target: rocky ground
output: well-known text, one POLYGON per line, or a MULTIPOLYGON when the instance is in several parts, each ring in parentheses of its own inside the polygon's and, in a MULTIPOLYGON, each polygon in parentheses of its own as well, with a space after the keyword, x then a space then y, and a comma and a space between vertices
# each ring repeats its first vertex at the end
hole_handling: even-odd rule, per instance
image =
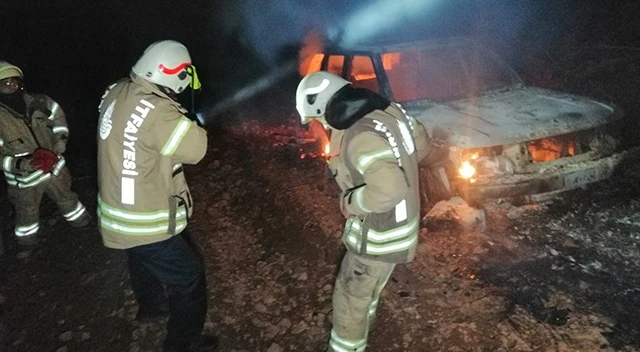
MULTIPOLYGON (((611 180, 567 194, 548 203, 518 207, 499 201, 486 204, 487 229, 481 233, 467 230, 445 221, 423 222, 417 258, 411 264, 398 266, 382 295, 377 324, 371 335, 368 351, 640 351, 640 246, 639 165, 630 162, 611 180)), ((293 107, 293 88, 289 83, 283 91, 260 97, 211 120, 209 152, 202 162, 186 169, 197 208, 190 228, 206 261, 210 296, 206 330, 220 337, 220 351, 237 352, 324 351, 330 327, 332 284, 344 250, 340 242, 343 220, 337 205, 338 188, 327 178, 325 162, 312 154, 319 146, 308 142, 296 122, 293 107)), ((104 249, 95 225, 83 230, 71 230, 48 200, 42 206, 42 243, 30 252, 17 248, 12 238, 11 210, 4 193, 0 193, 0 222, 7 252, 0 259, 0 350, 16 352, 39 351, 151 352, 162 342, 165 321, 141 324, 133 320, 137 308, 128 283, 124 252, 104 249)), ((91 212, 95 211, 96 179, 92 160, 75 158, 69 156, 76 189, 91 212)))

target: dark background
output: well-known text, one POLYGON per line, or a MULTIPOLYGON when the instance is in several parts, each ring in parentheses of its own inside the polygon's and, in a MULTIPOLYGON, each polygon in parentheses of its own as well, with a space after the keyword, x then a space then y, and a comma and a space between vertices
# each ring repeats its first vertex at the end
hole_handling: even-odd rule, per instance
MULTIPOLYGON (((24 69, 28 91, 46 93, 59 102, 67 113, 72 133, 71 144, 91 145, 97 118, 97 105, 105 86, 126 75, 146 46, 156 40, 174 39, 182 42, 189 48, 205 87, 198 104, 205 110, 262 74, 275 69, 285 60, 293 57, 307 32, 314 28, 336 38, 341 29, 348 32, 354 23, 361 24, 372 18, 369 30, 357 29, 362 35, 361 42, 369 41, 377 30, 389 37, 405 40, 447 35, 472 34, 480 36, 504 56, 527 79, 541 85, 557 84, 559 77, 589 60, 600 66, 597 71, 610 78, 612 67, 605 62, 612 57, 625 59, 615 61, 617 72, 623 79, 635 74, 635 46, 640 39, 639 6, 635 1, 533 0, 485 0, 481 1, 405 0, 384 1, 210 0, 173 1, 167 0, 116 0, 101 2, 74 0, 3 0, 0 6, 0 57, 24 69), (590 48, 605 46, 617 51, 599 52, 590 48), (395 17, 388 14, 395 8, 400 14, 395 17), (364 15, 359 14, 366 8, 375 9, 364 15)), ((572 82, 564 87, 619 103, 629 98, 585 88, 584 82, 572 82)), ((616 89, 633 90, 636 83, 615 79, 616 89)))

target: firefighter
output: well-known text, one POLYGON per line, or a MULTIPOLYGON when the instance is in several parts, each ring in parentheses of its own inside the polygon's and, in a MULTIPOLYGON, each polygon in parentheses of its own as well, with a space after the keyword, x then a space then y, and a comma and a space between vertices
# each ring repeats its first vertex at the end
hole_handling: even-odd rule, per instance
POLYGON ((185 229, 192 212, 193 202, 185 178, 183 164, 196 164, 204 157, 207 147, 207 132, 188 117, 188 112, 178 101, 178 94, 201 87, 186 47, 177 41, 165 40, 150 44, 132 68, 129 77, 121 79, 107 89, 99 106, 100 115, 98 137, 98 203, 99 227, 105 247, 125 250, 128 257, 131 284, 138 303, 138 318, 163 316, 166 305, 164 287, 168 292, 169 318, 163 352, 212 351, 215 347, 215 338, 201 334, 207 312, 207 295, 204 266, 185 229))
POLYGON ((56 102, 44 94, 32 94, 25 91, 22 69, 5 61, 0 61, 0 158, 7 186, 8 196, 15 209, 15 225, 14 232, 19 245, 27 246, 36 244, 39 227, 39 210, 41 201, 44 193, 53 200, 69 224, 74 227, 84 227, 90 223, 91 217, 75 193, 71 189, 72 181, 63 156, 65 152, 69 133, 64 112, 56 102))
POLYGON ((316 118, 331 129, 329 168, 334 179, 342 191, 340 198, 340 208, 347 220, 342 240, 347 249, 335 283, 332 301, 333 308, 332 327, 328 350, 336 352, 365 351, 369 330, 375 314, 380 294, 397 264, 412 261, 416 250, 420 220, 420 206, 418 187, 418 162, 429 153, 430 143, 423 126, 407 115, 400 106, 367 89, 353 88, 349 82, 331 73, 320 71, 308 75, 301 80, 296 91, 296 107, 304 123, 316 118))

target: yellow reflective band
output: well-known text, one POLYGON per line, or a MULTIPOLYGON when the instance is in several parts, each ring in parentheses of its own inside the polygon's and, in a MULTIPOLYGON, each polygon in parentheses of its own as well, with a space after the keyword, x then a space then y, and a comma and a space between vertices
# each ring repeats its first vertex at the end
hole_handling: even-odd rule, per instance
POLYGON ((376 245, 368 243, 366 249, 367 253, 379 255, 384 254, 392 253, 400 251, 409 249, 411 247, 417 242, 418 238, 417 236, 414 236, 404 241, 398 242, 394 244, 376 245))
POLYGON ((142 221, 150 222, 160 220, 169 220, 169 211, 145 212, 129 212, 114 208, 110 206, 105 203, 100 199, 98 199, 98 204, 99 210, 105 213, 114 217, 123 219, 127 220, 142 221))
POLYGON ((12 171, 11 168, 13 159, 15 159, 11 156, 5 156, 3 160, 3 169, 8 172, 12 171))
POLYGON ((29 183, 21 183, 19 177, 17 184, 18 188, 27 188, 35 186, 47 180, 51 177, 51 174, 44 174, 39 178, 29 183))
POLYGON ((16 226, 14 231, 15 235, 21 237, 30 235, 37 232, 39 229, 39 223, 37 222, 32 224, 23 226, 16 226))
POLYGON ((417 235, 418 224, 419 222, 417 218, 410 223, 398 228, 388 231, 382 232, 378 232, 373 230, 369 230, 367 234, 367 238, 374 242, 378 243, 382 243, 391 241, 399 239, 408 236, 412 235, 414 231, 417 235))
POLYGON ((54 167, 51 173, 57 176, 60 171, 64 166, 66 162, 64 158, 65 157, 60 157, 60 159, 56 165, 54 167))
POLYGON ((80 217, 85 211, 85 208, 79 201, 73 211, 71 211, 65 214, 64 215, 67 221, 73 221, 80 217))
POLYGON ((191 121, 184 117, 178 124, 172 133, 172 134, 166 143, 161 152, 162 155, 168 156, 173 155, 181 141, 183 139, 191 125, 191 121))
POLYGON ((16 177, 16 180, 23 183, 27 183, 32 181, 37 178, 43 175, 44 173, 43 171, 39 170, 36 171, 25 177, 16 177))
POLYGON ((55 134, 62 133, 67 133, 68 135, 69 131, 68 128, 64 126, 57 126, 52 128, 52 132, 55 134))
POLYGON ((191 78, 190 87, 194 90, 200 90, 201 88, 201 83, 197 74, 196 67, 192 65, 188 67, 187 66, 186 70, 188 74, 189 74, 191 78))
POLYGON ((360 173, 364 174, 367 168, 375 161, 379 159, 382 159, 390 157, 395 161, 395 157, 391 149, 385 149, 380 151, 364 154, 358 158, 357 163, 357 168, 360 173))
POLYGON ((353 351, 354 348, 357 351, 363 350, 366 346, 367 339, 365 338, 358 340, 349 340, 339 337, 336 331, 332 329, 330 341, 333 347, 334 347, 333 343, 337 343, 340 347, 346 351, 353 351))
MULTIPOLYGON (((48 118, 49 120, 53 120, 54 119, 57 112, 59 108, 59 105, 55 102, 53 102, 53 107, 52 107, 50 116, 48 118)), ((54 133, 56 133, 55 130, 54 133)))

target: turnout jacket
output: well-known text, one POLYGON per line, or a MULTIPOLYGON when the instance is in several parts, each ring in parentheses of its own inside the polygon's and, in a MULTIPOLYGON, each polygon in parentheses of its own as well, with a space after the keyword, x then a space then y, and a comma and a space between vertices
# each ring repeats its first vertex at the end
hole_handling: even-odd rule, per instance
POLYGON ((26 188, 35 186, 47 180, 53 175, 57 175, 66 163, 62 155, 65 151, 69 132, 64 112, 56 102, 46 95, 24 93, 26 108, 24 115, 20 114, 4 104, 0 103, 0 160, 6 181, 10 187, 26 188), (50 149, 59 156, 59 160, 50 173, 45 173, 40 170, 34 170, 29 164, 30 155, 38 148, 50 149))
POLYGON ((204 157, 207 146, 207 132, 184 115, 187 111, 155 85, 132 74, 130 78, 123 79, 107 89, 99 106, 100 116, 98 136, 98 206, 99 226, 104 245, 111 248, 124 249, 165 240, 185 229, 193 207, 182 164, 195 164, 204 157))
POLYGON ((348 86, 336 94, 329 102, 325 116, 328 124, 334 129, 331 134, 329 167, 342 191, 340 203, 343 214, 347 217, 343 240, 348 250, 360 255, 385 262, 400 263, 411 261, 414 257, 418 239, 420 219, 420 205, 418 186, 418 160, 427 154, 428 142, 424 128, 405 114, 401 107, 368 90, 352 88, 348 86), (414 133, 420 138, 417 146, 414 133), (414 128, 421 129, 414 132, 414 128))

